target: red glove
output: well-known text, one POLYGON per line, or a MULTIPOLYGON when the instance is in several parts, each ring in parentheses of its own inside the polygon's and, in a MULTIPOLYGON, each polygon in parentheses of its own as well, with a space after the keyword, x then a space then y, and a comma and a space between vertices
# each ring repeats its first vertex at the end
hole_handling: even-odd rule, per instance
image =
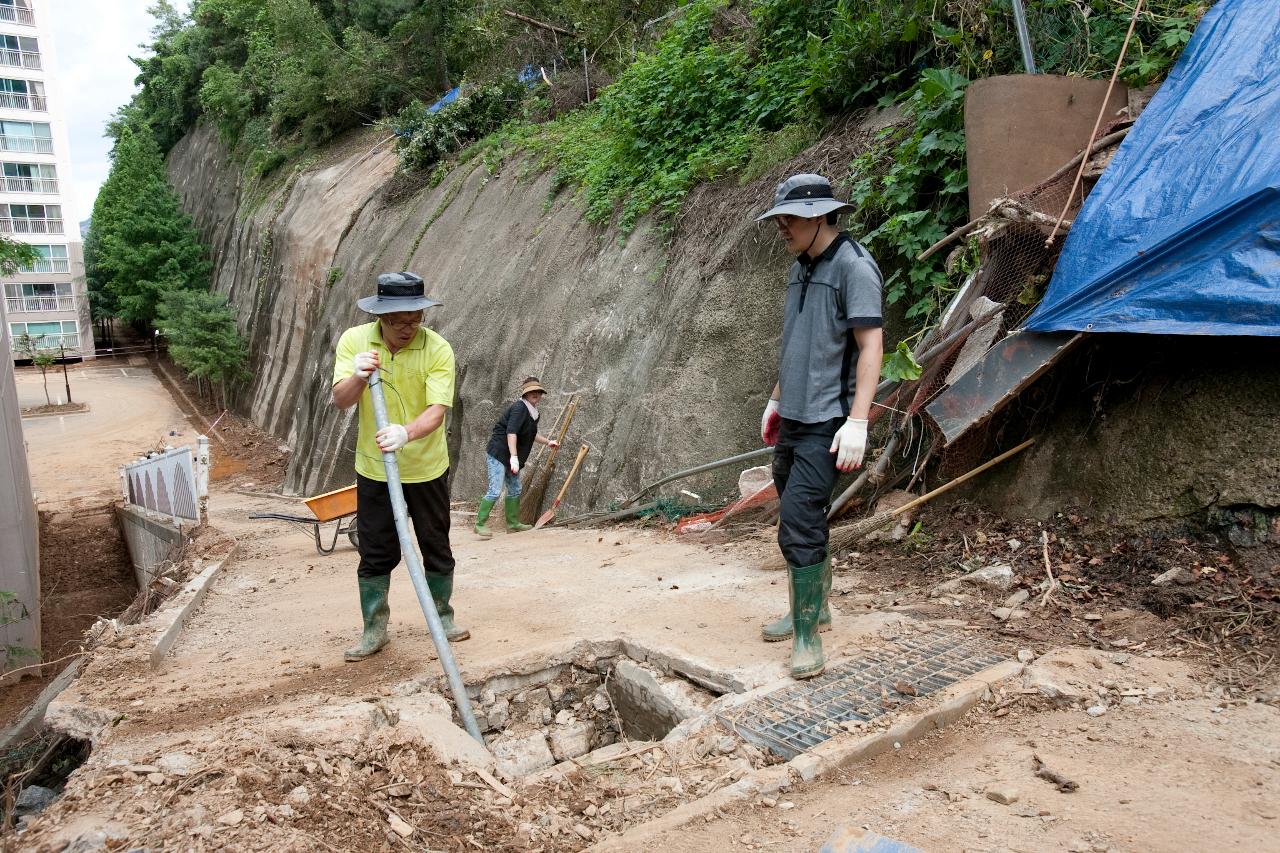
POLYGON ((762 416, 761 429, 761 436, 765 446, 775 446, 778 440, 781 424, 781 418, 778 412, 778 400, 770 399, 762 416))

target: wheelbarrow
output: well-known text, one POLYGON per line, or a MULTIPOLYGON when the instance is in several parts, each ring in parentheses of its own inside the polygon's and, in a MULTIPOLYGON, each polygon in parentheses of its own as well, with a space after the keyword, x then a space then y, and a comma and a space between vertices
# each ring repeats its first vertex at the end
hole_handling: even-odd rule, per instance
POLYGON ((356 528, 356 486, 353 485, 302 500, 313 514, 312 518, 280 513, 252 513, 250 519, 264 519, 284 521, 303 528, 310 528, 313 536, 316 549, 322 555, 331 554, 335 549, 339 537, 345 534, 353 547, 358 548, 358 536, 356 528), (332 536, 321 530, 330 522, 336 522, 332 536), (323 543, 327 538, 328 546, 323 543))

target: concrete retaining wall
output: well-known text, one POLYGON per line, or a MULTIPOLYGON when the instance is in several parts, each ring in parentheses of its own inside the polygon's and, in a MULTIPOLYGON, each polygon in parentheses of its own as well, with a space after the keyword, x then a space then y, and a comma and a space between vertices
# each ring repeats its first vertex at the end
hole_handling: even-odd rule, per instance
MULTIPOLYGON (((8 334, 8 326, 0 306, 0 556, 0 590, 14 593, 18 599, 9 607, 8 618, 18 620, 0 627, 0 646, 12 646, 39 651, 41 643, 39 551, 39 522, 31 488, 8 334), (25 611, 25 618, 16 618, 25 611)), ((29 665, 34 659, 19 658, 12 661, 13 666, 29 665)), ((6 669, 6 656, 0 653, 0 673, 6 669)))
POLYGON ((176 523, 170 518, 152 513, 131 505, 116 507, 122 535, 128 549, 139 589, 145 589, 156 578, 156 569, 170 559, 183 542, 190 526, 176 523))

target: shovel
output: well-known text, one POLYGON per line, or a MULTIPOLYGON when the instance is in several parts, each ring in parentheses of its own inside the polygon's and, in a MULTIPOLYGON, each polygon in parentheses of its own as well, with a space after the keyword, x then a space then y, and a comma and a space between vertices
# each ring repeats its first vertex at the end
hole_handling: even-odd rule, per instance
POLYGON ((540 529, 554 519, 558 508, 589 450, 588 444, 583 444, 580 448, 574 463, 551 508, 542 514, 534 525, 534 529, 540 529))

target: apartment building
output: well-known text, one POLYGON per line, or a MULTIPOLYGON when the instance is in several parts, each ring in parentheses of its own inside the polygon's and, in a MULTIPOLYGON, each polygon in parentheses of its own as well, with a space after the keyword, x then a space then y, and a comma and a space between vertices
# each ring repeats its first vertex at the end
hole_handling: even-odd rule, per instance
POLYGON ((82 244, 72 205, 68 137, 57 82, 57 66, 52 34, 53 0, 0 0, 0 235, 32 245, 39 257, 32 265, 3 280, 4 302, 2 313, 16 357, 19 339, 28 334, 38 346, 57 356, 60 346, 70 355, 93 358, 94 342, 85 282, 82 244))

